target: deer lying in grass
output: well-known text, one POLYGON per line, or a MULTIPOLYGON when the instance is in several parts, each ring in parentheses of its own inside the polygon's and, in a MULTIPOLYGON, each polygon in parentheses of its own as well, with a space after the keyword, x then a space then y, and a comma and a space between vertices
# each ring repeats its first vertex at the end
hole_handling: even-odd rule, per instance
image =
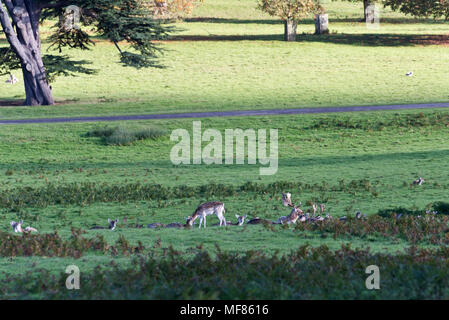
POLYGON ((13 85, 17 83, 18 81, 18 79, 12 74, 10 74, 10 79, 5 81, 7 82, 5 83, 13 85))
POLYGON ((419 177, 419 179, 413 181, 413 185, 421 185, 426 181, 421 177, 419 177))
MULTIPOLYGON (((236 214, 235 217, 237 218, 237 222, 233 223, 231 222, 227 222, 226 225, 233 226, 242 226, 244 224, 245 220, 247 217, 247 215, 243 216, 240 216, 236 214)), ((217 223, 216 223, 212 225, 214 226, 218 226, 221 224, 217 223)))
POLYGON ((12 227, 14 232, 17 233, 23 233, 22 224, 23 224, 23 220, 18 221, 20 222, 11 221, 10 224, 12 227))
POLYGON ((29 226, 24 229, 22 228, 23 220, 18 221, 20 222, 11 221, 10 224, 12 227, 14 232, 17 233, 25 233, 38 232, 38 230, 30 226, 29 226))
POLYGON ((291 200, 291 194, 289 193, 285 193, 287 194, 282 193, 282 202, 284 206, 292 207, 292 210, 289 216, 284 216, 278 219, 276 223, 281 224, 295 224, 298 219, 302 221, 306 221, 306 216, 305 216, 303 211, 298 207, 302 205, 300 201, 299 205, 294 205, 291 200))
POLYGON ((152 223, 147 225, 147 228, 155 229, 156 228, 189 228, 193 226, 194 222, 194 221, 191 216, 190 216, 186 218, 186 222, 185 224, 179 223, 171 223, 166 225, 162 223, 152 223))
POLYGON ((199 217, 200 218, 199 227, 200 229, 202 223, 204 228, 206 228, 206 217, 215 213, 220 221, 219 225, 222 226, 222 225, 226 226, 226 220, 223 214, 224 214, 225 210, 224 203, 220 202, 207 202, 198 206, 193 215, 188 219, 187 224, 193 225, 194 221, 199 217))
POLYGON ((112 231, 115 230, 116 227, 118 222, 118 219, 113 220, 109 219, 108 218, 108 222, 109 226, 108 227, 98 226, 94 226, 89 229, 89 230, 93 230, 108 229, 112 231))
POLYGON ((258 217, 256 217, 252 219, 247 222, 247 224, 251 225, 262 224, 273 224, 273 221, 271 221, 266 219, 262 219, 258 217))

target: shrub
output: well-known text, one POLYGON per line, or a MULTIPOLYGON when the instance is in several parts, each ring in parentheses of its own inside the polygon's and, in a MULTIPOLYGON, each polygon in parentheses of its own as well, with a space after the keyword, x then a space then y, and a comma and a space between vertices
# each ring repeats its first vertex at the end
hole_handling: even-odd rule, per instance
POLYGON ((136 141, 149 139, 153 140, 163 136, 167 134, 166 130, 156 127, 147 127, 135 129, 131 129, 121 126, 112 127, 106 126, 104 127, 95 128, 87 133, 86 133, 85 137, 99 137, 104 144, 109 145, 120 145, 118 146, 130 145, 136 141))
POLYGON ((196 254, 191 258, 187 258, 170 248, 163 254, 152 254, 147 257, 135 257, 130 267, 120 267, 114 264, 111 268, 97 267, 91 272, 83 273, 80 290, 67 290, 64 284, 68 275, 62 272, 53 277, 49 271, 41 270, 22 275, 11 276, 0 280, 0 294, 3 299, 27 299, 31 297, 43 299, 224 299, 228 300, 291 299, 449 299, 449 248, 442 247, 438 249, 417 249, 413 247, 395 255, 384 253, 373 253, 368 249, 353 249, 347 244, 334 252, 325 246, 313 248, 305 245, 286 255, 268 255, 261 251, 248 251, 241 254, 217 250, 215 256, 202 249, 196 249, 196 254), (382 290, 367 290, 365 282, 367 278, 366 268, 371 265, 377 265, 381 271, 380 285, 382 290))

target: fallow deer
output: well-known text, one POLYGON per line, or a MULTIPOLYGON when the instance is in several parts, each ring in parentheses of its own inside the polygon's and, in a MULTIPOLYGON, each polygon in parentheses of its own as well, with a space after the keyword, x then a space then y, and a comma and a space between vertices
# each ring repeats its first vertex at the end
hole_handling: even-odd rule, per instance
POLYGON ((206 217, 215 213, 220 221, 219 225, 222 226, 222 225, 226 226, 226 220, 223 214, 224 214, 225 210, 224 203, 220 202, 207 202, 198 206, 191 218, 188 220, 188 224, 193 225, 194 221, 199 217, 200 218, 199 227, 200 229, 202 223, 204 228, 206 228, 206 217))
POLYGON ((94 226, 89 229, 89 230, 93 230, 108 229, 112 231, 115 230, 116 227, 118 222, 118 219, 113 220, 109 219, 108 218, 108 222, 109 226, 108 227, 98 226, 94 226))
POLYGON ((284 216, 278 219, 277 223, 283 224, 287 223, 288 224, 295 224, 297 220, 301 217, 301 220, 306 220, 306 218, 303 211, 298 207, 301 206, 301 201, 298 206, 293 204, 291 198, 291 193, 282 193, 282 202, 284 206, 292 207, 292 210, 289 216, 284 216))
POLYGON ((419 177, 419 179, 413 181, 413 185, 421 185, 426 181, 421 177, 419 177))

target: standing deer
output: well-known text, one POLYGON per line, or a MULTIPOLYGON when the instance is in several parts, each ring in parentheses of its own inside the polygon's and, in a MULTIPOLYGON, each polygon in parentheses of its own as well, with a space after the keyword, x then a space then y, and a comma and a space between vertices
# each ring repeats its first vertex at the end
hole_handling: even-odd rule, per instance
POLYGON ((199 228, 201 228, 202 222, 205 229, 206 227, 206 217, 215 213, 220 221, 219 225, 222 226, 222 225, 226 226, 226 220, 224 216, 225 210, 224 203, 220 202, 207 202, 198 206, 193 215, 187 220, 187 224, 192 225, 197 218, 200 217, 199 228))

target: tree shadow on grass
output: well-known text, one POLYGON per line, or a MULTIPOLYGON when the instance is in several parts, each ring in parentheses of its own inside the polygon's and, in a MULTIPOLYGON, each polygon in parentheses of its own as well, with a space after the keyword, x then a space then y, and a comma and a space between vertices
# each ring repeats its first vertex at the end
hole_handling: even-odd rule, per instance
MULTIPOLYGON (((384 47, 426 45, 445 45, 449 46, 449 35, 428 35, 382 34, 333 34, 325 35, 299 34, 297 40, 299 42, 316 42, 340 44, 360 46, 373 46, 384 47)), ((198 35, 182 35, 173 37, 170 41, 283 41, 283 34, 270 34, 268 35, 210 35, 206 36, 198 35)))
MULTIPOLYGON (((187 18, 183 20, 186 22, 193 23, 197 22, 204 23, 211 23, 234 24, 270 24, 272 25, 283 24, 283 21, 279 19, 233 19, 225 18, 203 17, 196 17, 194 18, 187 18)), ((444 20, 425 19, 409 18, 403 17, 405 18, 382 18, 380 23, 395 24, 444 24, 449 22, 444 20)), ((364 23, 362 20, 363 17, 349 18, 333 18, 330 14, 329 19, 329 23, 364 23)), ((299 21, 299 24, 307 24, 314 23, 314 20, 310 18, 299 21)))

